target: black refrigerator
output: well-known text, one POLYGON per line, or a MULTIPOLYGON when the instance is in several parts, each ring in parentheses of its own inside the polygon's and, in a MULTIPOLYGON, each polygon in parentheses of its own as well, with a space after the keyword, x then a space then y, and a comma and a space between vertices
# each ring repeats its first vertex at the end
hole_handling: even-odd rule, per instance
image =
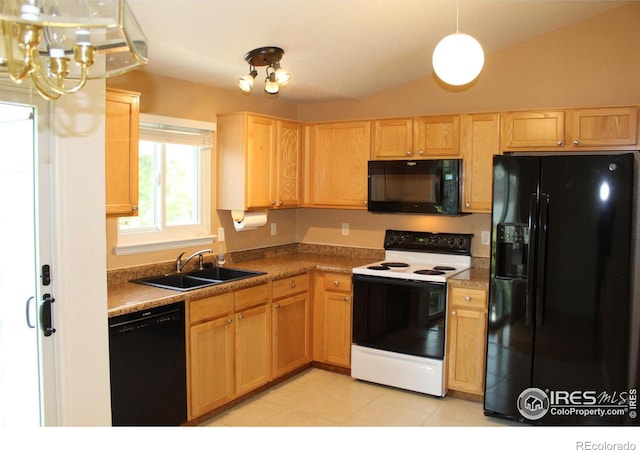
POLYGON ((637 362, 630 353, 631 323, 634 196, 634 155, 628 154, 611 154, 532 156, 494 156, 492 230, 484 414, 528 423, 546 425, 612 425, 637 424, 635 400, 637 386, 630 379, 630 367, 637 362))

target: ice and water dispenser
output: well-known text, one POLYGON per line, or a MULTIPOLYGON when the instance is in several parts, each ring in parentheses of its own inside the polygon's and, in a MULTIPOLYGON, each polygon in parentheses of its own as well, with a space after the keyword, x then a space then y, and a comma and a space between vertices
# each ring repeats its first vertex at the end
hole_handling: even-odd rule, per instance
POLYGON ((511 223, 499 223, 497 229, 496 276, 501 278, 514 279, 525 279, 527 276, 527 262, 529 239, 529 228, 527 224, 511 223))

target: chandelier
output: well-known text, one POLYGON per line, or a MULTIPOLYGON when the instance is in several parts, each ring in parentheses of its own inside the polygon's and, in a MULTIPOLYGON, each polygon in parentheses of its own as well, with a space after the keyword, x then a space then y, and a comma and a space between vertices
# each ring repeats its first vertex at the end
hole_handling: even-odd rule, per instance
POLYGON ((135 18, 124 0, 1 0, 0 5, 0 76, 9 76, 12 81, 19 84, 28 79, 45 99, 54 100, 64 95, 79 91, 89 79, 104 78, 124 73, 137 68, 147 63, 147 41, 135 18))
POLYGON ((270 94, 277 94, 282 86, 288 83, 290 78, 290 74, 280 67, 280 61, 285 51, 278 47, 262 47, 253 50, 245 54, 244 58, 251 68, 249 74, 242 77, 238 80, 238 86, 242 91, 247 93, 251 92, 256 77, 258 73, 256 67, 266 66, 266 74, 264 91, 270 94))
POLYGON ((458 86, 467 84, 474 80, 480 73, 484 64, 484 53, 482 47, 476 39, 469 35, 458 32, 459 8, 458 0, 456 3, 456 32, 448 35, 439 42, 436 46, 433 53, 432 60, 433 67, 436 74, 441 80, 448 84, 458 86))

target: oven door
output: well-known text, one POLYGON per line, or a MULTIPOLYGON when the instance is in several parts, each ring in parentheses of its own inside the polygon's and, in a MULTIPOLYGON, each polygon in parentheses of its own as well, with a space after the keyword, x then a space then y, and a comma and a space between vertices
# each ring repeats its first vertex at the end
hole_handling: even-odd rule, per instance
POLYGON ((446 283, 440 283, 389 278, 382 276, 373 276, 354 274, 353 279, 354 292, 353 303, 353 343, 362 346, 399 353, 438 359, 443 359, 445 349, 446 283))

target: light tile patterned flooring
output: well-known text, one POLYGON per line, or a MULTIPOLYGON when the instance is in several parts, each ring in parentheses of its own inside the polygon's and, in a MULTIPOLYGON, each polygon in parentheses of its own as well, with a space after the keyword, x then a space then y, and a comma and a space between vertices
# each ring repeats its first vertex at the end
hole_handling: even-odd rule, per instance
POLYGON ((444 426, 509 426, 515 423, 483 416, 482 403, 473 402, 450 396, 438 398, 356 380, 348 376, 315 368, 311 368, 270 389, 251 398, 203 423, 202 426, 278 427, 289 426, 298 427, 353 427, 444 426))

